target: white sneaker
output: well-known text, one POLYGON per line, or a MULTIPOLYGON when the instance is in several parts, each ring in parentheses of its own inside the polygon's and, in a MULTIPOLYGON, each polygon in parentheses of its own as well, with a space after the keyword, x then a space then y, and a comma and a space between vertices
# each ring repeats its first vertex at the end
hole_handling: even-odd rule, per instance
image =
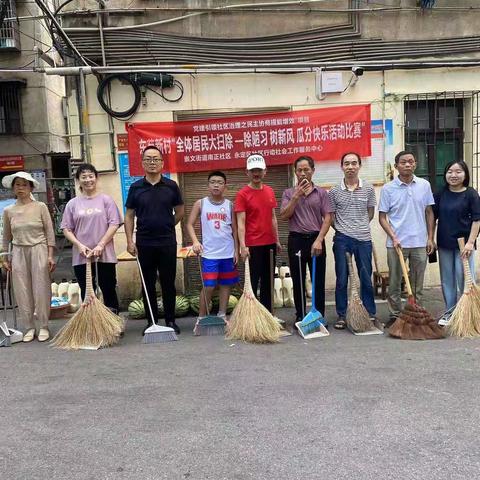
POLYGON ((43 342, 47 341, 50 337, 50 333, 48 329, 44 328, 41 328, 39 331, 38 337, 37 337, 39 342, 43 342))
POLYGON ((35 329, 30 329, 24 334, 23 338, 23 342, 27 343, 32 341, 34 339, 35 335, 35 329))

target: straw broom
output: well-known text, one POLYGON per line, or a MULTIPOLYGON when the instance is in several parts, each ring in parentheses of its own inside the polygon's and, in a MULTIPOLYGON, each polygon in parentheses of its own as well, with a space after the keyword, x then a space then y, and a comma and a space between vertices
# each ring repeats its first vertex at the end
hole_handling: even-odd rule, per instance
POLYGON ((346 314, 346 322, 349 329, 356 333, 360 333, 372 330, 373 326, 368 312, 361 301, 358 291, 358 281, 354 272, 351 253, 346 253, 349 277, 351 286, 351 293, 346 314))
POLYGON ((237 305, 231 314, 227 329, 227 338, 233 340, 240 340, 251 343, 273 343, 278 342, 280 333, 280 328, 279 324, 268 310, 256 299, 251 285, 249 263, 248 258, 245 263, 245 280, 243 293, 237 305))
POLYGON ((92 282, 91 259, 87 257, 86 270, 86 293, 84 301, 80 308, 56 335, 51 342, 54 347, 66 350, 91 349, 96 349, 110 346, 118 342, 121 333, 123 329, 123 320, 108 309, 95 295, 92 282))
POLYGON ((407 269, 401 248, 398 246, 397 250, 407 290, 408 296, 407 304, 400 315, 389 329, 390 336, 408 340, 417 340, 436 339, 443 338, 444 334, 443 330, 433 318, 427 310, 415 303, 415 298, 412 291, 407 269))
MULTIPOLYGON (((462 258, 463 267, 465 280, 464 285, 464 291, 455 308, 450 318, 450 321, 446 328, 447 334, 451 336, 456 336, 465 338, 480 337, 480 290, 473 282, 469 264, 467 258, 462 258)), ((457 240, 460 248, 460 253, 464 250, 465 244, 464 239, 462 238, 457 240)))

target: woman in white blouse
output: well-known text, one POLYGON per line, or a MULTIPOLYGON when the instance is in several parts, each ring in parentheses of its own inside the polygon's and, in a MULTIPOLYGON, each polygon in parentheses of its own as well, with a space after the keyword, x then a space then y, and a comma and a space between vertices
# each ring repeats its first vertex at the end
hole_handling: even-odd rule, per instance
POLYGON ((55 261, 53 257, 55 245, 55 237, 52 221, 47 207, 44 203, 35 201, 32 194, 34 187, 38 187, 38 183, 28 172, 17 172, 3 178, 2 183, 4 187, 12 189, 16 199, 16 203, 6 208, 3 215, 3 252, 7 251, 10 242, 12 242, 12 259, 4 257, 3 266, 12 273, 12 280, 19 311, 19 317, 26 330, 22 341, 29 342, 33 340, 36 334, 34 319, 35 312, 39 327, 37 339, 41 342, 48 340, 50 336, 48 326, 51 298, 50 273, 55 269, 55 261))

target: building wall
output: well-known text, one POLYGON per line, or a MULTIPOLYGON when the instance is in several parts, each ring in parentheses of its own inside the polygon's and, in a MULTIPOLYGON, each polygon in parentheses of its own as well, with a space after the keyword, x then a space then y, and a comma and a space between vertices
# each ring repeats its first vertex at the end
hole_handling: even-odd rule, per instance
MULTIPOLYGON (((455 90, 476 90, 480 68, 464 69, 442 69, 375 72, 366 72, 356 85, 341 94, 330 94, 321 102, 315 97, 315 75, 309 73, 284 75, 276 74, 179 75, 175 78, 182 83, 185 89, 185 94, 181 101, 175 104, 167 103, 151 92, 147 92, 147 105, 140 107, 139 111, 130 121, 136 122, 159 121, 173 121, 174 112, 189 111, 215 111, 225 109, 286 107, 294 110, 366 103, 371 103, 372 119, 393 119, 393 152, 403 149, 404 122, 403 115, 403 99, 406 94, 450 91, 455 90)), ((106 116, 96 101, 97 80, 89 75, 87 82, 88 106, 91 132, 103 132, 107 126, 106 116)), ((101 168, 109 165, 110 148, 107 137, 98 135, 92 143, 92 159, 101 168)), ((119 269, 120 293, 125 298, 131 298, 138 293, 130 280, 134 270, 134 265, 122 265, 119 269)), ((122 202, 119 174, 104 174, 101 179, 102 189, 113 195, 119 206, 122 202)), ((372 230, 382 269, 386 269, 385 236, 379 225, 377 215, 372 222, 372 230)), ((112 90, 113 107, 120 109, 127 108, 133 98, 127 86, 115 84, 112 90)), ((334 288, 334 271, 330 232, 328 238, 327 288, 334 288)), ((426 280, 427 285, 439 285, 438 266, 428 265, 426 280)), ((376 178, 377 196, 384 181, 384 168, 371 174, 376 178)), ((125 239, 122 228, 116 236, 117 252, 125 250, 125 239)), ((322 172, 332 171, 338 163, 327 165, 321 162, 317 166, 321 184, 322 172)), ((114 120, 115 133, 125 133, 125 123, 114 120)), ((70 126, 76 126, 76 108, 70 108, 70 126)), ((348 82, 351 73, 344 72, 344 84, 348 82)), ((363 167, 365 173, 370 168, 367 161, 363 167)), ((69 97, 70 107, 74 105, 74 97, 69 97)), ((338 182, 341 178, 341 171, 338 165, 338 182)), ((78 151, 78 146, 72 145, 72 151, 78 151)), ((180 268, 179 287, 182 280, 180 268)), ((180 230, 177 239, 181 241, 180 230)), ((393 163, 393 158, 385 159, 393 163)))
MULTIPOLYGON (((23 130, 21 135, 0 135, 0 155, 23 155, 25 159, 25 169, 49 169, 48 154, 55 152, 68 152, 69 145, 65 136, 66 132, 65 122, 62 113, 62 99, 65 95, 65 82, 63 77, 48 77, 42 74, 25 71, 0 71, 0 78, 5 80, 12 79, 20 79, 26 81, 26 86, 21 89, 21 101, 23 130)), ((21 52, 0 51, 0 67, 5 68, 17 68, 21 67, 30 68, 34 67, 34 46, 40 46, 45 52, 51 44, 49 36, 44 26, 39 20, 25 19, 19 21, 21 52)), ((39 11, 34 2, 17 2, 17 17, 38 15, 39 11)), ((59 59, 58 54, 50 52, 53 57, 59 59)))

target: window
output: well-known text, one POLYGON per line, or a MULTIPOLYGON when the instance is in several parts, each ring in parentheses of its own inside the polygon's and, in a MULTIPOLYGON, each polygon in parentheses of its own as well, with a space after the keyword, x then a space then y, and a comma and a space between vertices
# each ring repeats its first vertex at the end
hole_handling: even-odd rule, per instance
POLYGON ((0 82, 0 134, 21 134, 21 111, 20 92, 21 82, 0 82))
POLYGON ((465 142, 465 123, 469 124, 472 120, 465 122, 464 116, 465 106, 470 104, 472 92, 456 92, 419 95, 410 95, 406 97, 405 106, 405 147, 414 153, 417 160, 416 175, 430 181, 433 190, 436 190, 443 185, 443 172, 447 163, 454 160, 464 160, 465 142))
POLYGON ((16 50, 20 51, 20 40, 17 20, 11 20, 17 16, 15 4, 15 0, 2 0, 0 3, 0 50, 16 50), (8 19, 10 20, 3 20, 8 19))

